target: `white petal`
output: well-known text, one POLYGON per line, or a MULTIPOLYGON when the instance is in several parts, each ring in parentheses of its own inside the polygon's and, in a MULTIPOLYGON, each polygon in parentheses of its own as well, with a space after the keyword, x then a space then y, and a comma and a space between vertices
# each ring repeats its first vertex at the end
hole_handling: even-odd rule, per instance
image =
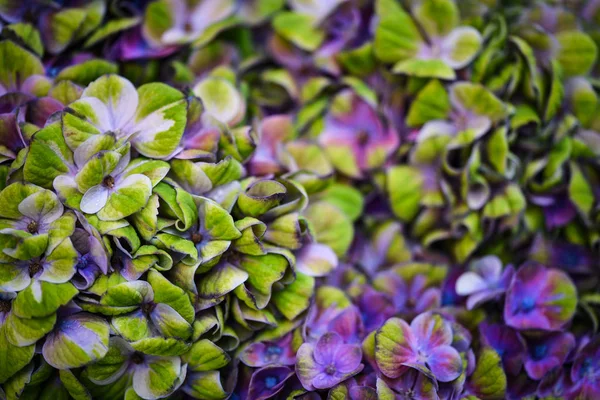
POLYGON ((81 201, 80 206, 81 211, 88 214, 94 214, 104 207, 106 203, 108 198, 109 190, 101 184, 92 187, 84 194, 81 201))
POLYGON ((462 274, 458 279, 456 283, 456 290, 457 294, 464 296, 465 295, 469 295, 478 291, 485 290, 487 287, 486 282, 477 274, 473 272, 469 271, 462 274))
POLYGON ((427 139, 431 137, 440 136, 453 136, 456 132, 454 125, 446 121, 442 120, 434 120, 426 123, 421 129, 418 135, 417 140, 418 142, 422 142, 427 139))

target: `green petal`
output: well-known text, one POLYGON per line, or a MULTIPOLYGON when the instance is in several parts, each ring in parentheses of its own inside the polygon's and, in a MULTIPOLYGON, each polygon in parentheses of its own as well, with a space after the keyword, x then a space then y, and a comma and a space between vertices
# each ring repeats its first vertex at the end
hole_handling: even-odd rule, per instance
POLYGON ((245 102, 241 95, 232 83, 224 79, 210 77, 199 82, 193 89, 194 94, 201 99, 205 108, 208 113, 219 121, 225 124, 232 125, 240 120, 245 110, 245 102))
POLYGON ((24 290, 19 292, 13 304, 13 312, 18 316, 24 318, 32 318, 45 317, 54 313, 59 307, 67 304, 78 292, 76 288, 70 283, 53 284, 48 282, 33 280, 31 284, 24 290))
POLYGON ((284 11, 277 14, 273 19, 272 23, 275 31, 284 38, 305 51, 311 52, 316 50, 322 43, 325 38, 325 32, 319 29, 314 18, 310 15, 284 11))
POLYGON ((147 279, 154 291, 154 300, 155 302, 169 305, 191 324, 194 320, 195 311, 189 297, 184 290, 170 283, 163 275, 156 271, 150 270, 148 274, 147 279))
POLYGON ((443 61, 436 59, 427 60, 415 59, 411 59, 407 60, 401 61, 394 65, 392 71, 395 73, 402 74, 422 78, 435 78, 448 80, 452 80, 456 78, 454 70, 443 61))
POLYGON ((479 354, 474 372, 469 378, 468 385, 472 393, 481 399, 490 400, 500 400, 505 398, 507 386, 507 378, 502 367, 502 361, 500 357, 494 349, 488 347, 482 349, 479 354))
POLYGON ((232 242, 232 248, 241 253, 253 255, 262 255, 266 253, 262 244, 261 245, 261 240, 266 230, 266 225, 262 222, 254 218, 248 217, 237 221, 235 223, 236 228, 242 233, 241 237, 232 242))
POLYGON ((232 217, 228 212, 213 201, 207 198, 199 198, 195 201, 198 205, 198 216, 203 224, 208 236, 212 239, 225 240, 233 240, 238 238, 242 235, 236 227, 232 217))
POLYGON ((85 313, 79 313, 68 317, 57 325, 57 329, 47 336, 42 350, 45 360, 54 367, 60 369, 67 369, 80 367, 102 358, 107 353, 109 345, 109 325, 103 318, 85 313))
POLYGON ((277 218, 268 225, 265 235, 265 240, 278 246, 293 250, 299 249, 302 245, 302 238, 306 235, 308 228, 306 219, 297 213, 292 213, 277 218))
POLYGON ((508 113, 507 106, 491 92, 481 85, 464 82, 453 84, 450 89, 452 98, 461 103, 462 106, 478 115, 488 116, 494 123, 506 117, 508 113))
POLYGON ((33 54, 12 42, 8 40, 3 40, 0 44, 0 59, 6 60, 0 68, 0 83, 5 87, 10 88, 21 83, 27 78, 33 75, 44 75, 44 67, 40 60, 33 54))
POLYGON ((194 398, 210 400, 222 400, 227 398, 228 394, 223 387, 221 380, 219 371, 210 371, 206 372, 201 372, 190 374, 184 391, 194 398))
POLYGON ((37 55, 41 57, 44 52, 44 48, 40 34, 38 30, 32 25, 28 23, 13 23, 15 24, 6 25, 3 30, 4 36, 8 32, 13 34, 24 44, 30 49, 37 55))
POLYGON ((56 82, 67 80, 74 82, 80 85, 85 86, 103 75, 117 73, 118 69, 117 65, 108 61, 100 59, 92 59, 63 69, 55 78, 56 82))
POLYGON ((60 122, 55 122, 46 126, 35 134, 30 145, 30 149, 24 167, 24 176, 27 181, 46 188, 51 188, 54 178, 60 175, 68 173, 70 164, 72 164, 72 154, 63 136, 60 122))
POLYGON ((91 400, 92 396, 84 385, 80 381, 75 375, 74 373, 69 370, 59 370, 59 376, 61 381, 69 393, 70 396, 75 400, 91 400))
MULTIPOLYGON (((248 273, 248 278, 244 285, 250 298, 246 302, 249 307, 254 307, 261 309, 267 306, 271 297, 272 286, 278 281, 282 279, 289 265, 288 260, 284 257, 278 254, 268 254, 261 256, 244 255, 237 264, 239 269, 248 273)), ((240 286, 236 293, 244 287, 240 286)))
POLYGON ((413 14, 424 30, 430 37, 436 37, 445 36, 457 26, 460 19, 458 8, 453 0, 425 0, 418 3, 416 7, 413 7, 413 14))
POLYGON ((7 326, 6 324, 0 327, 0 383, 4 383, 13 375, 28 364, 34 355, 35 349, 34 345, 19 347, 12 345, 7 339, 6 332, 7 326))
POLYGON ((182 359, 188 366, 191 371, 198 372, 217 370, 227 365, 231 359, 227 353, 208 339, 202 339, 202 340, 195 342, 190 349, 189 352, 183 355, 182 359))
POLYGON ((244 215, 252 217, 257 217, 265 213, 279 204, 286 194, 286 190, 285 186, 278 182, 273 180, 261 180, 252 184, 238 197, 237 206, 244 215))
POLYGON ((154 191, 166 205, 166 208, 173 217, 177 219, 175 224, 176 228, 182 231, 188 230, 193 224, 197 222, 198 216, 198 208, 190 194, 179 188, 175 188, 162 182, 154 188, 154 191))
POLYGON ((315 278, 301 273, 297 271, 295 281, 283 289, 273 293, 273 302, 276 308, 289 320, 293 320, 306 310, 310 304, 311 299, 314 292, 315 284, 315 278))
POLYGON ((557 34, 556 37, 559 43, 560 47, 557 57, 558 62, 560 63, 566 76, 586 75, 594 64, 596 60, 598 50, 594 41, 585 33, 578 31, 565 31, 557 34))
POLYGON ((434 79, 429 82, 417 95, 411 105, 408 113, 406 122, 408 126, 413 127, 420 126, 431 120, 446 119, 450 110, 450 100, 446 90, 439 80, 434 79))
POLYGON ((172 154, 178 146, 184 130, 187 116, 185 99, 181 92, 162 83, 152 83, 141 86, 138 90, 139 102, 135 117, 135 131, 138 132, 133 142, 134 147, 143 155, 153 158, 164 158, 172 154))
POLYGON ((411 17, 400 5, 396 0, 377 0, 376 5, 376 13, 379 19, 379 23, 375 31, 374 44, 374 51, 376 56, 382 61, 388 63, 392 63, 413 57, 418 51, 422 41, 419 31, 411 17))
POLYGON ((585 215, 589 215, 593 207, 595 200, 593 189, 591 185, 582 173, 580 168, 574 163, 570 163, 571 173, 571 178, 568 189, 570 199, 575 205, 579 211, 585 215))
POLYGON ((215 267, 209 272, 201 277, 197 286, 198 294, 204 298, 218 298, 230 292, 247 280, 249 276, 248 273, 230 264, 226 263, 215 267))
POLYGON ((152 184, 149 178, 144 175, 138 174, 128 176, 119 186, 118 189, 111 193, 108 198, 106 205, 97 213, 98 217, 102 220, 109 221, 114 221, 122 219, 139 211, 145 206, 152 192, 152 184))
POLYGON ((86 10, 79 8, 68 8, 52 13, 48 22, 50 34, 45 44, 49 52, 53 54, 57 54, 61 52, 74 40, 78 30, 82 25, 86 18, 86 10))
POLYGON ((46 317, 38 318, 21 318, 10 312, 5 322, 8 328, 6 331, 7 338, 13 345, 20 346, 32 345, 52 330, 57 319, 56 314, 52 314, 46 317))
POLYGON ((134 342, 130 343, 134 350, 150 355, 165 356, 175 356, 184 354, 189 349, 189 345, 185 342, 174 338, 150 337, 134 342))
POLYGON ((352 222, 339 208, 325 201, 321 201, 311 204, 305 212, 305 216, 314 232, 316 241, 320 243, 328 246, 339 256, 344 255, 348 249, 353 239, 354 234, 354 230, 352 222))

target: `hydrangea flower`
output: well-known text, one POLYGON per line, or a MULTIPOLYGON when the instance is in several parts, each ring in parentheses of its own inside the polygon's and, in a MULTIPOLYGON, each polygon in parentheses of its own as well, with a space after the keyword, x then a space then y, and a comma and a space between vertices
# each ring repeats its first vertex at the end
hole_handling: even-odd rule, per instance
POLYGON ((432 379, 443 382, 448 382, 457 378, 462 370, 462 361, 459 352, 451 346, 453 338, 452 328, 449 323, 438 314, 428 312, 419 315, 409 324, 398 318, 391 318, 378 330, 375 336, 376 347, 375 354, 377 365, 384 375, 393 379, 398 378, 411 367, 425 374, 432 379))
POLYGON ((342 172, 352 177, 360 178, 368 171, 383 165, 399 144, 398 134, 388 122, 380 118, 373 105, 361 98, 350 90, 346 90, 337 95, 331 109, 325 118, 323 132, 319 137, 319 141, 324 148, 334 166, 342 172))
POLYGON ((455 70, 459 70, 470 63, 478 51, 483 40, 481 35, 476 29, 466 26, 459 26, 460 17, 458 8, 455 2, 451 0, 440 1, 426 0, 415 2, 411 8, 412 16, 393 0, 381 0, 376 2, 377 15, 380 19, 374 38, 374 47, 375 53, 379 59, 387 63, 394 63, 393 72, 423 77, 429 77, 445 79, 454 79, 456 75, 455 70))
POLYGON ((571 370, 570 377, 573 384, 568 393, 569 398, 593 398, 598 395, 600 389, 598 386, 598 374, 599 370, 597 361, 598 357, 598 351, 599 339, 596 337, 579 350, 575 357, 571 370))
POLYGON ((545 337, 531 339, 528 344, 528 354, 524 364, 525 369, 531 378, 537 380, 541 379, 554 368, 560 368, 565 361, 570 352, 575 348, 575 340, 572 334, 568 333, 552 333, 545 337))
POLYGON ((508 265, 503 271, 501 262, 496 256, 488 256, 471 263, 470 270, 464 273, 459 277, 456 283, 456 293, 463 296, 469 296, 467 300, 467 308, 472 309, 485 302, 498 297, 504 293, 508 288, 514 274, 514 268, 508 265))
POLYGON ((517 329, 537 329, 553 331, 561 329, 572 317, 575 311, 577 300, 576 289, 569 277, 564 272, 554 269, 549 269, 537 264, 528 264, 520 267, 517 271, 507 291, 504 309, 504 318, 507 324, 517 329))
POLYGON ((296 369, 299 379, 306 390, 323 389, 328 389, 358 373, 363 369, 364 365, 361 364, 362 352, 360 346, 344 343, 342 338, 337 334, 332 332, 325 334, 319 338, 315 345, 309 343, 305 343, 298 349, 296 365, 296 369))

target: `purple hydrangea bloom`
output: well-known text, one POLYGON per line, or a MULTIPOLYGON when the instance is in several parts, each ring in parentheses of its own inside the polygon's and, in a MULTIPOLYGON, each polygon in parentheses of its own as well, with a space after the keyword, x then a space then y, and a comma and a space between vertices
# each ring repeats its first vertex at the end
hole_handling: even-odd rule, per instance
POLYGON ((331 388, 339 383, 360 372, 364 366, 361 362, 362 356, 362 351, 360 345, 345 344, 341 336, 333 332, 329 332, 320 337, 316 344, 304 343, 299 349, 297 354, 296 371, 301 382, 305 389, 310 390, 331 388))
POLYGON ((441 315, 428 312, 419 315, 409 324, 398 318, 390 318, 380 329, 375 336, 376 346, 376 359, 377 365, 383 374, 390 378, 398 378, 410 368, 417 369, 433 379, 443 382, 448 382, 457 378, 462 370, 462 361, 459 352, 451 346, 453 339, 453 333, 450 323, 444 319, 441 315))
POLYGON ((290 368, 286 366, 266 366, 255 371, 250 380, 248 394, 248 399, 263 400, 273 397, 278 394, 285 386, 287 380, 294 375, 294 371, 290 368))
POLYGON ((524 362, 525 352, 525 342, 517 331, 509 327, 502 324, 490 324, 485 322, 480 325, 479 329, 481 334, 481 340, 486 344, 495 349, 497 353, 501 356, 503 364, 505 370, 512 375, 517 375, 520 371, 524 362))
POLYGON ((292 345, 293 333, 288 333, 280 338, 272 341, 266 341, 251 343, 240 355, 240 360, 245 364, 252 367, 261 367, 274 364, 285 365, 294 365, 296 360, 296 354, 292 345))
POLYGON ((519 268, 515 275, 507 292, 504 310, 504 319, 508 325, 517 329, 526 329, 559 330, 571 319, 575 311, 577 300, 577 292, 569 276, 557 269, 549 269, 537 264, 530 263, 519 268))
POLYGON ((319 138, 320 144, 324 147, 332 162, 339 170, 352 177, 359 178, 363 177, 365 172, 383 165, 387 159, 395 150, 399 144, 399 136, 395 129, 378 115, 374 107, 349 90, 338 94, 348 103, 341 109, 333 109, 326 115, 324 129, 319 138))
POLYGON ((395 272, 391 271, 386 271, 378 275, 376 279, 379 288, 387 294, 391 296, 396 313, 409 318, 422 313, 433 309, 441 305, 441 290, 437 287, 430 287, 428 283, 428 279, 425 275, 419 274, 415 276, 407 282, 395 272))
POLYGON ((600 337, 596 336, 593 340, 586 345, 579 351, 574 360, 570 376, 573 384, 568 393, 567 399, 593 399, 600 398, 600 337))
POLYGON ((470 310, 485 302, 498 297, 506 291, 511 281, 514 274, 514 268, 509 266, 502 270, 502 264, 499 258, 495 256, 486 256, 472 263, 470 267, 471 270, 464 273, 459 277, 456 283, 456 293, 463 296, 469 296, 467 300, 467 308, 470 310))
POLYGON ((538 380, 542 379, 545 375, 553 369, 562 366, 571 350, 575 347, 575 341, 574 336, 570 333, 557 332, 549 334, 545 337, 533 339, 528 342, 528 353, 524 364, 527 374, 533 379, 538 380))

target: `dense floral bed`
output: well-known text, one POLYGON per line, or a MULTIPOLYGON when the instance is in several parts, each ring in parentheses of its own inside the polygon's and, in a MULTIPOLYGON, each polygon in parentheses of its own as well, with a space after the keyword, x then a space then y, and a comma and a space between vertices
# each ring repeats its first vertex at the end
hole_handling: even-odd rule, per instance
POLYGON ((0 0, 0 399, 353 399, 600 399, 599 273, 600 247, 600 87, 596 64, 600 31, 600 0, 547 1, 475 0, 0 0))

